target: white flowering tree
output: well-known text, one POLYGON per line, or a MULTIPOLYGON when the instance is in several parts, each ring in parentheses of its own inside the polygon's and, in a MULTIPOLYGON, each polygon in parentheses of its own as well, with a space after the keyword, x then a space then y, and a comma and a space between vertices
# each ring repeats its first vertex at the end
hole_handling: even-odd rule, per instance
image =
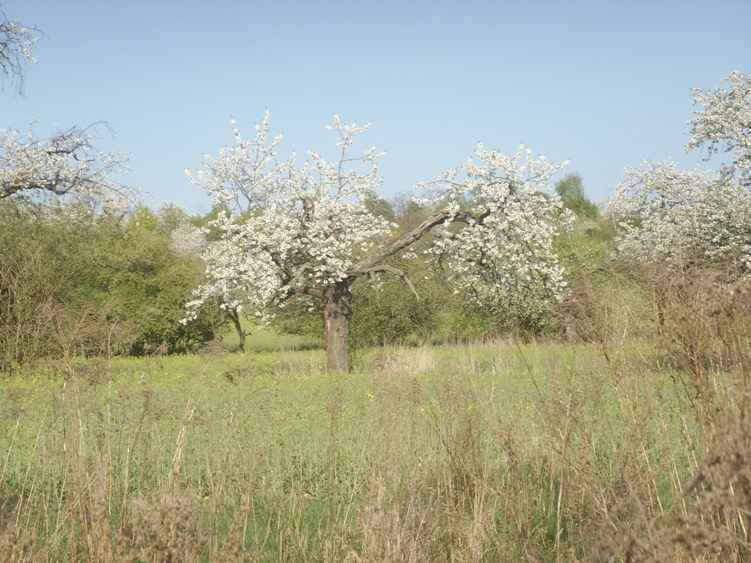
POLYGON ((15 130, 0 131, 0 200, 14 196, 32 198, 38 201, 53 196, 59 198, 95 203, 104 206, 121 205, 130 196, 130 190, 113 180, 113 175, 122 170, 127 160, 124 156, 97 151, 94 147, 92 136, 88 130, 74 128, 46 139, 36 138, 31 130, 24 134, 15 130))
POLYGON ((202 169, 188 173, 224 210, 211 225, 222 235, 204 251, 209 282, 197 290, 189 309, 195 310, 207 299, 219 296, 229 307, 242 307, 263 318, 293 299, 300 299, 322 310, 325 322, 325 338, 329 371, 349 371, 348 337, 352 285, 359 280, 372 281, 386 275, 400 276, 415 293, 415 285, 389 260, 407 255, 431 232, 434 243, 429 253, 447 266, 458 289, 481 302, 502 301, 531 286, 551 300, 559 299, 565 289, 564 274, 552 249, 553 238, 568 216, 550 188, 550 178, 560 167, 523 149, 509 156, 480 146, 466 164, 422 185, 424 199, 435 211, 427 219, 406 233, 396 236, 396 225, 369 210, 367 203, 382 185, 377 163, 381 155, 374 148, 354 155, 353 146, 356 135, 365 131, 369 125, 346 124, 336 115, 329 127, 337 137, 338 158, 332 162, 312 151, 300 165, 293 156, 283 160, 279 154, 281 136, 271 137, 268 113, 257 126, 255 139, 244 139, 233 121, 234 144, 221 149, 217 158, 206 157, 202 169))
MULTIPOLYGON (((186 221, 179 225, 171 234, 171 249, 179 255, 195 258, 203 261, 207 272, 213 272, 211 284, 202 286, 194 292, 194 298, 190 304, 191 317, 195 315, 200 307, 204 303, 212 301, 216 303, 231 323, 238 337, 239 348, 243 353, 245 349, 246 338, 249 333, 242 325, 241 312, 246 299, 252 292, 241 287, 234 287, 226 284, 241 278, 234 276, 221 281, 217 275, 224 270, 221 265, 224 255, 220 249, 224 246, 219 242, 209 245, 205 230, 194 226, 186 221)), ((188 323, 187 317, 182 323, 188 323)))
POLYGON ((736 178, 743 185, 751 188, 751 77, 735 70, 725 80, 729 88, 704 91, 699 89, 694 90, 695 103, 702 108, 696 113, 691 123, 692 129, 687 149, 705 147, 709 156, 722 152, 729 154, 732 160, 723 170, 727 176, 736 178))
POLYGON ((200 257, 207 245, 206 235, 203 230, 193 225, 187 221, 183 221, 170 232, 170 249, 178 255, 189 257, 200 257))
POLYGON ((705 146, 710 156, 722 151, 730 156, 730 161, 723 166, 720 175, 699 170, 683 171, 673 163, 648 163, 640 169, 628 170, 608 207, 608 214, 621 225, 617 248, 624 255, 643 262, 661 265, 672 269, 698 264, 722 263, 730 266, 730 273, 746 277, 751 271, 751 158, 751 78, 738 72, 732 72, 727 79, 730 88, 706 91, 694 90, 695 102, 702 107, 691 121, 692 130, 687 149, 691 150, 705 146))
POLYGON ((623 255, 639 261, 673 268, 696 264, 720 263, 733 265, 732 270, 741 275, 751 273, 751 191, 727 178, 699 170, 683 171, 673 163, 646 164, 642 169, 627 170, 624 181, 620 184, 608 208, 608 213, 620 223, 618 249, 623 255))

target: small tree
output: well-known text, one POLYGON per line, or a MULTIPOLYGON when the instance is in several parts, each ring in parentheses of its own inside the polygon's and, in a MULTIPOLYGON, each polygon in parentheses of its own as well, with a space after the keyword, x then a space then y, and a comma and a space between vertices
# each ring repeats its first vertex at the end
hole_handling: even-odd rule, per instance
MULTIPOLYGON (((208 260, 207 270, 212 270, 216 263, 212 253, 205 251, 208 247, 206 234, 203 230, 186 221, 172 231, 171 235, 172 243, 171 247, 173 251, 182 256, 208 260)), ((201 306, 213 297, 216 304, 233 327, 238 337, 238 346, 241 352, 245 352, 246 337, 250 333, 243 327, 241 317, 242 299, 238 294, 240 288, 231 289, 227 287, 222 288, 212 287, 200 301, 195 301, 196 305, 201 306)), ((188 319, 183 319, 185 325, 188 319)))
POLYGON ((581 218, 596 219, 599 217, 599 210, 597 206, 587 198, 584 192, 583 183, 581 177, 577 174, 569 174, 557 182, 555 186, 556 192, 560 197, 564 206, 581 218))
POLYGON ((433 232, 430 256, 447 267, 457 290, 480 302, 512 302, 520 288, 535 287, 535 297, 553 300, 561 297, 565 286, 563 273, 552 247, 553 239, 567 217, 558 198, 549 188, 550 177, 560 168, 522 148, 510 156, 478 146, 472 159, 420 187, 433 212, 424 220, 403 234, 395 234, 396 226, 370 205, 381 183, 376 149, 370 149, 359 155, 351 154, 355 136, 369 127, 345 123, 337 115, 329 127, 337 136, 338 158, 332 163, 315 151, 299 166, 294 157, 280 159, 278 152, 282 136, 270 137, 269 114, 264 115, 253 140, 244 139, 233 121, 234 145, 221 149, 217 158, 206 157, 203 168, 190 176, 208 191, 222 211, 211 225, 222 234, 205 252, 209 282, 197 290, 192 308, 219 294, 227 303, 248 308, 263 318, 295 298, 323 311, 328 365, 330 372, 349 371, 348 337, 353 285, 357 280, 375 280, 384 275, 397 275, 416 293, 413 283, 389 261, 396 256, 408 257, 415 244, 433 232))

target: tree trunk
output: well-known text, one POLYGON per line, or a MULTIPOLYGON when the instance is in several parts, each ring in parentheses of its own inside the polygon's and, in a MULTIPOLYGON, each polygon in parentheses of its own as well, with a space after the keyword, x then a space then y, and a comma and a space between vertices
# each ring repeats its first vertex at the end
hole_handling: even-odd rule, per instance
POLYGON ((227 313, 237 333, 239 340, 239 350, 243 353, 245 353, 246 332, 244 330, 241 323, 239 313, 236 309, 227 309, 227 313))
POLYGON ((664 283, 662 280, 658 280, 655 285, 653 281, 653 306, 656 315, 657 329, 657 333, 660 337, 664 334, 665 324, 665 314, 667 299, 667 293, 664 288, 656 284, 660 284, 664 283))
POLYGON ((349 322, 351 315, 351 281, 343 281, 327 289, 324 295, 324 309, 325 335, 328 371, 332 373, 345 373, 350 371, 350 362, 348 344, 349 322))

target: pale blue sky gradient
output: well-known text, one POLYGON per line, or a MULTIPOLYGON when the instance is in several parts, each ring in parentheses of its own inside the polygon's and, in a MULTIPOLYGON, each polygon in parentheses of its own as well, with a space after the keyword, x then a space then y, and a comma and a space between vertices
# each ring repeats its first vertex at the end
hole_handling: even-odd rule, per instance
POLYGON ((171 200, 198 212, 209 208, 206 197, 186 180, 182 170, 198 166, 203 153, 214 153, 231 139, 228 122, 233 115, 249 136, 265 107, 271 109, 274 128, 285 134, 285 147, 298 152, 332 147, 333 138, 323 127, 337 111, 347 120, 374 122, 364 142, 387 152, 382 168, 386 195, 409 192, 416 181, 427 179, 464 160, 478 141, 495 148, 512 151, 521 142, 555 160, 571 160, 569 170, 579 172, 592 199, 606 201, 628 165, 671 158, 688 166, 700 160, 684 154, 692 108, 691 87, 715 87, 733 69, 751 72, 751 1, 487 2, 257 2, 234 0, 1 0, 8 17, 39 27, 45 33, 37 48, 38 63, 28 68, 24 97, 5 87, 0 108, 0 126, 22 128, 35 120, 41 133, 106 119, 116 134, 102 145, 131 155, 129 183, 143 187, 152 206, 171 200))

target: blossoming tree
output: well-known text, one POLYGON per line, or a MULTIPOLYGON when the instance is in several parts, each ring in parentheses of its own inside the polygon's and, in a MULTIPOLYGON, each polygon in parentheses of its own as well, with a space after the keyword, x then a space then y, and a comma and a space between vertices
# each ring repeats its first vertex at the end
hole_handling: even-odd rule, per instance
POLYGON ((647 164, 641 169, 628 170, 608 208, 608 213, 619 221, 621 229, 618 241, 618 250, 624 255, 639 261, 675 268, 697 263, 705 264, 714 263, 730 264, 735 274, 746 275, 751 272, 751 191, 727 178, 699 170, 683 171, 672 163, 647 164))
POLYGON ((128 198, 130 190, 113 180, 113 175, 123 168, 127 159, 123 156, 96 151, 91 134, 86 130, 73 128, 47 139, 36 138, 31 130, 25 135, 15 130, 0 131, 0 200, 17 195, 39 199, 51 196, 63 197, 80 201, 94 202, 98 205, 120 205, 128 198))
POLYGON ((416 243, 433 233, 430 255, 447 266, 458 289, 481 302, 507 299, 509 295, 531 286, 548 300, 560 299, 565 288, 564 273, 553 250, 553 239, 568 217, 548 183, 559 167, 523 148, 509 156, 478 145, 473 157, 460 167, 449 170, 436 179, 421 185, 424 200, 434 211, 426 220, 407 232, 396 236, 396 225, 370 211, 366 203, 382 184, 377 163, 381 155, 373 148, 359 154, 353 153, 354 138, 370 126, 344 123, 337 115, 329 127, 337 137, 338 158, 331 162, 312 150, 300 165, 293 156, 284 160, 279 154, 281 136, 271 136, 268 112, 256 127, 255 139, 244 139, 233 121, 234 144, 221 149, 217 158, 206 157, 202 168, 190 175, 224 210, 211 226, 222 234, 204 250, 208 282, 197 290, 189 309, 195 311, 205 300, 218 296, 227 307, 244 307, 263 318, 292 299, 300 299, 323 310, 328 367, 333 372, 349 371, 348 325, 351 314, 351 288, 356 281, 374 281, 387 274, 401 277, 416 294, 416 287, 389 259, 413 253, 416 243))
POLYGON ((703 108, 695 114, 692 124, 691 136, 687 148, 694 149, 705 146, 709 156, 722 151, 731 155, 732 161, 723 168, 727 176, 737 178, 742 185, 751 187, 751 77, 735 70, 726 79, 729 88, 704 91, 698 89, 694 90, 695 103, 703 108))
POLYGON ((674 268, 694 264, 720 263, 731 268, 729 272, 737 277, 751 274, 751 159, 751 78, 739 72, 733 72, 728 76, 729 89, 694 90, 695 103, 702 106, 691 122, 692 130, 687 149, 692 150, 706 145, 709 156, 722 151, 730 155, 730 161, 722 166, 721 175, 698 170, 682 171, 673 163, 648 164, 637 170, 628 170, 608 207, 608 214, 620 222, 619 250, 625 255, 640 261, 674 268))

